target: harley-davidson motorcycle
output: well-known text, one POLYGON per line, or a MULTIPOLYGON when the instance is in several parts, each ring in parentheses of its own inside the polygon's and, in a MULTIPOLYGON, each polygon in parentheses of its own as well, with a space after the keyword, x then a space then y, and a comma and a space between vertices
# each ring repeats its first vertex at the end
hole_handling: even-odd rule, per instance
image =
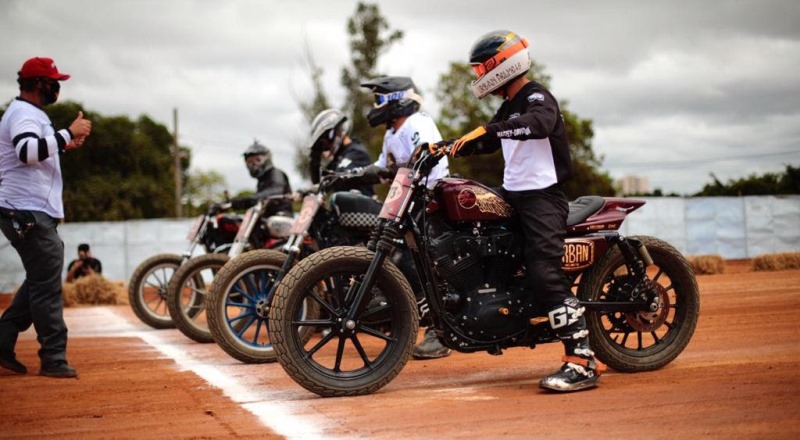
POLYGON ((189 244, 186 250, 181 254, 163 253, 152 256, 141 262, 133 272, 128 285, 129 303, 134 313, 142 322, 156 329, 174 328, 175 324, 170 316, 166 302, 168 284, 179 267, 189 260, 198 245, 202 245, 207 254, 227 252, 231 245, 236 235, 242 220, 240 216, 221 214, 210 209, 206 214, 197 217, 187 236, 189 244))
MULTIPOLYGON (((334 246, 346 246, 365 245, 377 222, 381 204, 373 199, 358 193, 338 191, 325 199, 330 190, 360 184, 359 176, 347 175, 331 175, 323 177, 317 190, 308 192, 304 197, 301 209, 291 228, 289 236, 280 253, 276 250, 258 250, 246 253, 227 262, 216 275, 208 295, 206 310, 209 330, 219 346, 232 357, 245 363, 261 363, 272 362, 276 359, 267 328, 269 311, 276 286, 291 267, 299 260, 318 250, 334 246)), ((316 302, 309 301, 300 312, 300 316, 316 317, 320 314, 316 302)), ((300 337, 306 339, 310 337, 313 327, 305 327, 300 337)))
POLYGON ((284 200, 292 195, 276 195, 261 199, 244 214, 233 241, 225 253, 209 253, 191 258, 177 269, 167 285, 166 302, 168 311, 175 325, 184 335, 197 342, 204 343, 215 342, 208 328, 206 312, 208 292, 215 275, 230 259, 250 250, 278 248, 284 244, 293 221, 291 217, 276 215, 263 218, 264 214, 272 204, 284 200))
MULTIPOLYGON (((323 397, 363 395, 376 392, 397 376, 405 365, 416 341, 420 312, 429 312, 442 342, 451 349, 466 353, 483 351, 497 356, 507 349, 560 341, 552 330, 545 313, 526 287, 521 231, 516 227, 512 208, 496 192, 476 182, 455 178, 440 179, 431 191, 426 188, 427 175, 442 155, 423 150, 411 168, 400 168, 392 184, 367 248, 333 247, 316 253, 294 265, 278 286, 269 316, 269 331, 280 365, 298 384, 323 397), (419 310, 408 282, 387 256, 403 241, 410 247, 430 310, 419 310), (298 318, 310 302, 327 313, 322 317, 298 318), (319 337, 299 337, 307 326, 325 330, 319 337)), ((562 265, 586 311, 591 346, 599 360, 620 372, 654 371, 674 360, 689 343, 699 317, 699 292, 694 273, 681 253, 663 240, 647 236, 623 236, 617 231, 627 214, 644 205, 642 200, 585 196, 571 203, 562 265)))

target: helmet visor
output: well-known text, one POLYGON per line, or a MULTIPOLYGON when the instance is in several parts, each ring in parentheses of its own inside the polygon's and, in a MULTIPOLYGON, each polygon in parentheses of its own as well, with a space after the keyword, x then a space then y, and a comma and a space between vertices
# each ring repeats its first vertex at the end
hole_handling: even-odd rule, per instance
POLYGON ((494 69, 504 61, 510 58, 518 52, 524 50, 528 47, 528 43, 526 39, 522 39, 506 48, 497 54, 481 63, 474 63, 470 65, 478 78, 480 78, 490 71, 494 69))
POLYGON ((531 62, 527 51, 523 50, 516 53, 507 59, 505 59, 492 70, 474 80, 470 85, 471 90, 476 98, 481 99, 491 93, 500 88, 513 79, 527 72, 530 68, 531 62))

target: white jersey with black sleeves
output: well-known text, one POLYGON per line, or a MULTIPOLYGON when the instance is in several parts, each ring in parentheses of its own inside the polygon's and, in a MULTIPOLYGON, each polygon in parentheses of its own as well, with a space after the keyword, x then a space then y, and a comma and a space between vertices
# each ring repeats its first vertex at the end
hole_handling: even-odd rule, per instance
MULTIPOLYGON (((433 143, 441 141, 442 137, 432 117, 423 112, 418 112, 409 116, 397 130, 390 129, 386 132, 383 143, 382 151, 375 165, 385 167, 395 164, 400 167, 407 166, 417 146, 423 143, 433 143)), ((447 157, 443 157, 429 175, 427 186, 431 187, 440 179, 449 175, 449 165, 447 157)))
POLYGON ((16 99, 9 104, 0 122, 0 206, 13 209, 42 211, 54 218, 64 218, 62 193, 63 185, 59 154, 71 140, 71 133, 66 129, 56 131, 46 113, 36 105, 20 99, 16 99))

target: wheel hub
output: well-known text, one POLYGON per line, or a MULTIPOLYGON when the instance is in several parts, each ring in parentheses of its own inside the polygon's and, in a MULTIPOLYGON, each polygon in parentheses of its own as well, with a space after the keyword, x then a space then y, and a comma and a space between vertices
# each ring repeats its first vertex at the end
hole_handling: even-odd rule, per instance
POLYGON ((265 299, 260 299, 255 306, 255 311, 258 316, 263 319, 267 319, 269 315, 270 306, 270 302, 265 299))
POLYGON ((628 313, 625 315, 626 323, 631 327, 638 332, 649 332, 654 331, 663 325, 667 318, 671 307, 668 294, 664 287, 659 284, 655 284, 651 287, 656 291, 656 296, 658 307, 656 311, 644 311, 633 313, 628 313))

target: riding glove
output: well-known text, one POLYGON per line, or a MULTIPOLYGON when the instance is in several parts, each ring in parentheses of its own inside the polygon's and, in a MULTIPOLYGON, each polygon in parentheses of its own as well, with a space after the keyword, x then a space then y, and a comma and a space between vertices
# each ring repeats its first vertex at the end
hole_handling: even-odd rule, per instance
POLYGON ((465 156, 472 154, 477 146, 479 141, 487 134, 485 127, 481 126, 464 135, 455 142, 451 148, 450 153, 450 157, 465 156))

